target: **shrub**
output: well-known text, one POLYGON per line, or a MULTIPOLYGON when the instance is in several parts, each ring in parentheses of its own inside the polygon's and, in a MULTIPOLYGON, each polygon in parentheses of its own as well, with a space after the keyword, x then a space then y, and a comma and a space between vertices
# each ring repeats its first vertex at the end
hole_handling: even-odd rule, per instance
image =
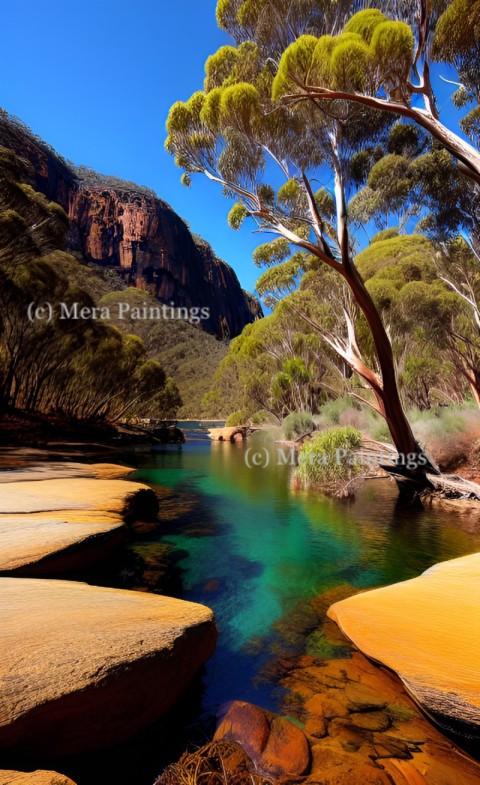
POLYGON ((310 432, 315 428, 315 424, 312 415, 307 412, 290 413, 283 421, 282 424, 284 435, 287 440, 296 439, 310 432))
POLYGON ((359 431, 349 426, 347 427, 329 429, 316 435, 302 446, 299 453, 298 465, 295 471, 295 478, 304 488, 317 487, 332 491, 338 495, 346 495, 346 485, 361 472, 361 466, 353 460, 352 451, 361 446, 361 435, 359 431))
POLYGON ((268 411, 262 409, 258 411, 252 416, 251 420, 253 424, 259 425, 265 423, 272 422, 272 417, 268 411))
POLYGON ((340 418, 342 413, 348 410, 358 410, 359 406, 355 405, 350 397, 346 397, 330 401, 322 406, 320 412, 320 420, 322 424, 331 425, 336 425, 340 424, 340 418))
POLYGON ((227 427, 240 425, 247 424, 250 418, 249 411, 245 408, 238 410, 234 412, 227 418, 226 423, 227 427))

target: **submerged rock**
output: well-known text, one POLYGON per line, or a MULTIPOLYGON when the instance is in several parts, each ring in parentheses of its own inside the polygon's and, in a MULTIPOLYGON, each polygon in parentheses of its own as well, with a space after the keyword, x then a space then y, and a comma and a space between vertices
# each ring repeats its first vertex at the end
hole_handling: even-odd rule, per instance
POLYGON ((76 582, 11 578, 0 578, 0 626, 3 642, 0 652, 0 748, 9 748, 24 755, 61 756, 120 743, 149 725, 170 708, 214 649, 216 634, 212 611, 203 606, 157 595, 95 587, 76 582))
POLYGON ((423 573, 420 577, 383 588, 362 593, 334 604, 328 612, 343 631, 365 654, 386 665, 398 674, 411 694, 425 710, 447 729, 480 739, 480 626, 478 617, 480 604, 480 554, 475 554, 439 564, 423 573))
POLYGON ((129 472, 128 468, 108 464, 86 465, 71 463, 40 466, 0 473, 0 573, 6 575, 47 576, 84 568, 108 556, 124 539, 125 520, 137 517, 152 516, 158 508, 158 502, 153 491, 144 485, 117 478, 129 472))
POLYGON ((311 772, 304 781, 306 785, 448 785, 480 785, 480 766, 441 735, 422 715, 406 693, 400 681, 393 673, 375 665, 358 652, 354 652, 350 659, 327 660, 299 657, 297 668, 291 667, 278 682, 287 692, 284 705, 295 701, 296 712, 304 721, 303 729, 312 749, 311 772))

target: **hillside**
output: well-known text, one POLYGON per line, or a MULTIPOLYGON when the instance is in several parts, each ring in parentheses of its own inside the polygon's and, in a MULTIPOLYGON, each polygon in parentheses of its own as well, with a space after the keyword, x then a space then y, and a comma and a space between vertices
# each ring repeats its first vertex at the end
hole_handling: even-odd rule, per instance
POLYGON ((201 322, 200 328, 222 339, 229 339, 239 334, 245 325, 262 316, 261 306, 255 298, 243 291, 232 268, 217 257, 210 245, 200 238, 192 235, 186 223, 162 200, 149 189, 114 177, 104 176, 84 167, 77 167, 64 159, 16 118, 0 110, 0 144, 30 163, 29 184, 52 201, 61 205, 69 217, 68 250, 79 253, 84 260, 115 271, 124 283, 150 293, 162 302, 188 308, 202 307, 208 309, 209 317, 201 322))

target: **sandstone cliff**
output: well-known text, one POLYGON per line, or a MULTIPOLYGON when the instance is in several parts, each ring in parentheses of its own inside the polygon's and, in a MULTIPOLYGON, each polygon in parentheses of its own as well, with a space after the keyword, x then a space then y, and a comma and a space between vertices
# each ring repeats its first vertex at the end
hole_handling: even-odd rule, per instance
POLYGON ((31 163, 31 184, 51 200, 59 203, 69 215, 71 223, 69 249, 80 253, 88 261, 115 269, 128 284, 151 292, 162 302, 188 308, 209 308, 210 318, 201 322, 202 328, 222 338, 238 335, 245 325, 262 316, 261 306, 255 298, 242 290, 236 275, 230 266, 216 257, 211 247, 200 238, 192 236, 185 222, 151 190, 109 177, 104 177, 84 168, 77 169, 59 156, 42 140, 35 136, 20 122, 0 112, 0 143, 31 163))

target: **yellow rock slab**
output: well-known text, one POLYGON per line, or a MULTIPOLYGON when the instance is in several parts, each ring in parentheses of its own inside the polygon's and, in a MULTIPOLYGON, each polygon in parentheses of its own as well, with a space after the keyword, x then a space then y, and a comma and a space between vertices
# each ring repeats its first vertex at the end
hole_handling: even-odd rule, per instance
POLYGON ((123 477, 135 471, 133 468, 114 464, 101 463, 91 464, 85 464, 74 462, 50 462, 16 469, 0 471, 0 483, 21 482, 38 480, 87 477, 105 479, 115 479, 123 477))
POLYGON ((442 724, 454 728, 466 722, 474 733, 480 733, 480 553, 438 564, 417 578, 383 588, 362 593, 336 603, 329 609, 328 614, 361 651, 395 671, 415 699, 442 724))
POLYGON ((21 772, 9 770, 0 770, 0 785, 76 785, 73 781, 67 777, 56 772, 39 770, 32 772, 21 772))
POLYGON ((204 606, 152 594, 96 587, 77 582, 12 578, 0 578, 0 749, 9 748, 24 755, 58 756, 120 743, 149 725, 171 707, 199 668, 213 651, 216 636, 212 611, 204 606))
POLYGON ((111 479, 127 474, 130 469, 107 464, 88 465, 74 464, 48 465, 0 473, 0 574, 47 575, 87 566, 108 554, 123 538, 124 522, 122 512, 127 498, 142 490, 149 490, 146 486, 123 479, 111 479))

